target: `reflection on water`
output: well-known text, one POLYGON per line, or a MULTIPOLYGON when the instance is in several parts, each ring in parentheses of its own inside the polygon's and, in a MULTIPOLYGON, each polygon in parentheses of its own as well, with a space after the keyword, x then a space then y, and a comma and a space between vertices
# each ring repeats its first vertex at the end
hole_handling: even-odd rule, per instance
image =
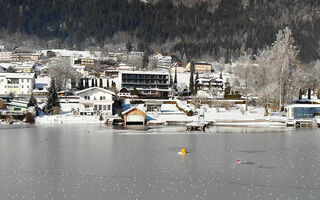
POLYGON ((197 131, 187 132, 185 126, 157 126, 140 129, 136 127, 110 127, 103 125, 53 125, 51 126, 32 126, 8 128, 0 128, 0 199, 143 199, 319 199, 320 195, 320 147, 320 129, 255 128, 249 127, 245 128, 211 127, 204 132, 197 131), (187 148, 189 153, 184 156, 177 154, 183 148, 187 148))

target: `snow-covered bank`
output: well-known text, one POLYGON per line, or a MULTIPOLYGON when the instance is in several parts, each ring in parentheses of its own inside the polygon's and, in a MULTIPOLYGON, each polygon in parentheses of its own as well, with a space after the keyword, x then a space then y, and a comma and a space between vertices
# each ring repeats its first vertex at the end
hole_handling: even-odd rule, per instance
POLYGON ((264 115, 264 109, 262 108, 250 108, 248 112, 244 112, 242 113, 240 109, 227 110, 220 108, 220 110, 221 111, 217 112, 216 108, 211 108, 209 109, 208 109, 204 116, 205 118, 205 120, 216 120, 217 122, 221 121, 222 122, 226 122, 231 121, 229 122, 235 121, 240 122, 238 121, 243 121, 243 122, 247 121, 262 120, 266 120, 266 118, 264 115))
POLYGON ((57 115, 47 115, 40 117, 36 117, 36 124, 59 124, 63 123, 74 124, 100 124, 105 122, 105 120, 100 121, 99 118, 99 116, 83 116, 68 114, 61 114, 57 115))

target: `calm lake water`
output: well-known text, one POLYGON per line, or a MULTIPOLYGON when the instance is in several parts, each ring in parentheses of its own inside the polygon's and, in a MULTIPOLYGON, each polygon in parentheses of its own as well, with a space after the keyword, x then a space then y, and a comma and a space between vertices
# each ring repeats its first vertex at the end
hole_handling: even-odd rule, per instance
POLYGON ((183 200, 198 199, 233 199, 237 200, 258 199, 320 199, 320 129, 290 129, 282 128, 272 129, 236 128, 216 127, 208 129, 205 133, 201 132, 186 133, 185 127, 154 127, 144 131, 135 129, 122 130, 102 125, 62 125, 60 126, 44 126, 0 127, 0 199, 37 199, 41 200, 48 199, 79 199, 83 200, 108 199, 112 200, 123 199, 142 199, 146 200, 179 199, 183 200), (183 146, 191 152, 184 156, 177 154, 183 146), (236 160, 242 160, 239 165, 236 160))

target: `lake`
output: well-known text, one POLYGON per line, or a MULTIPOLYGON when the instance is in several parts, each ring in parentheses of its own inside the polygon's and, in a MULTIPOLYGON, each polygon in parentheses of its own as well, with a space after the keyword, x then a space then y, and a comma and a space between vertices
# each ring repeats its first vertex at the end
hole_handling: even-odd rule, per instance
POLYGON ((135 127, 126 129, 108 127, 104 125, 60 125, 38 126, 0 126, 0 199, 31 199, 48 200, 73 199, 82 200, 109 199, 113 200, 122 199, 142 199, 146 200, 179 199, 236 199, 320 199, 320 129, 303 128, 299 129, 277 128, 258 128, 212 127, 204 132, 186 132, 186 128, 182 126, 158 126, 142 130, 135 127), (183 148, 187 148, 189 153, 183 156, 178 153, 183 148))

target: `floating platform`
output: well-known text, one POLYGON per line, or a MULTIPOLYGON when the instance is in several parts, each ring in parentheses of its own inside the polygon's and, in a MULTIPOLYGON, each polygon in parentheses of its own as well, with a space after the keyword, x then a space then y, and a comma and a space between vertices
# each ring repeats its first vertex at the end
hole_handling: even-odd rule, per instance
POLYGON ((210 124, 207 122, 194 122, 186 124, 187 130, 190 131, 205 131, 205 128, 210 124))
POLYGON ((286 125, 289 127, 319 127, 319 125, 315 119, 298 119, 294 120, 290 120, 286 121, 286 125))

